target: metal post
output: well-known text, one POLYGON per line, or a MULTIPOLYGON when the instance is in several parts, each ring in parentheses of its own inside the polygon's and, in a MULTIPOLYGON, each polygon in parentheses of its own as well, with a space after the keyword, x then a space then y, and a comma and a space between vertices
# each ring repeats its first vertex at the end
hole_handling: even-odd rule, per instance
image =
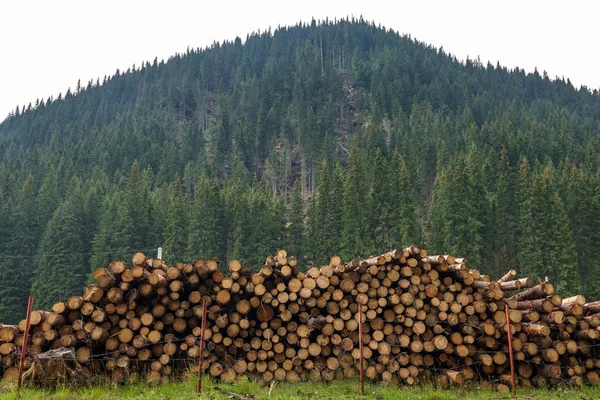
POLYGON ((207 304, 206 298, 203 302, 202 311, 201 331, 200 340, 200 351, 198 372, 198 376, 197 393, 201 395, 202 387, 203 364, 204 352, 206 322, 207 304))
POLYGON ((512 337, 511 326, 510 321, 509 308, 508 304, 505 304, 506 323, 508 340, 509 354, 511 373, 512 394, 515 399, 517 397, 516 390, 515 375, 513 355, 512 337))
POLYGON ((19 367, 18 378, 18 382, 17 397, 20 398, 22 385, 22 375, 24 366, 25 356, 27 351, 29 335, 31 314, 32 312, 33 300, 33 296, 29 296, 28 305, 26 319, 26 326, 24 334, 24 339, 22 347, 19 367))
POLYGON ((358 316, 358 320, 359 326, 358 324, 359 336, 359 353, 360 361, 359 359, 360 377, 360 392, 361 396, 364 396, 364 379, 363 356, 363 319, 362 304, 359 303, 358 316))

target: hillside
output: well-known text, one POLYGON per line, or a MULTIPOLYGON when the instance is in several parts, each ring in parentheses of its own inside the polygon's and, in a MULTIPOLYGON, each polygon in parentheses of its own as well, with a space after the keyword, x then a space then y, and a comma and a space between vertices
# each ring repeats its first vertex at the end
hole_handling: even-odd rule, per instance
POLYGON ((81 289, 93 269, 138 250, 148 253, 162 245, 166 261, 238 258, 257 267, 263 256, 284 247, 304 264, 324 262, 328 255, 339 254, 346 259, 412 243, 422 243, 435 252, 450 252, 468 257, 472 265, 493 276, 517 267, 523 275, 549 277, 562 295, 579 292, 598 299, 600 278, 600 97, 597 91, 574 88, 569 81, 470 60, 463 63, 439 49, 360 20, 303 24, 250 35, 245 41, 217 43, 205 49, 191 49, 164 62, 147 63, 77 87, 54 99, 41 99, 28 107, 16 109, 0 126, 0 321, 12 322, 23 318, 27 294, 34 294, 40 308, 81 289))

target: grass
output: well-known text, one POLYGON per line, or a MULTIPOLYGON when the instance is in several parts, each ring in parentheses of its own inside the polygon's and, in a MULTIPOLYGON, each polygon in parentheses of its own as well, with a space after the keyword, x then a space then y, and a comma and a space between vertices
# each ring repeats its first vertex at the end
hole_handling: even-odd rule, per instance
MULTIPOLYGON (((280 383, 274 385, 269 394, 269 387, 262 386, 257 383, 245 380, 233 384, 218 383, 205 379, 202 397, 196 397, 196 380, 191 378, 182 382, 176 382, 154 386, 143 384, 88 386, 72 388, 66 386, 51 390, 28 387, 23 388, 22 398, 36 400, 79 400, 130 399, 171 400, 196 398, 216 400, 250 400, 254 399, 285 400, 291 399, 306 400, 351 399, 396 400, 459 400, 472 399, 476 400, 501 399, 511 399, 511 394, 480 390, 476 387, 465 389, 443 390, 430 387, 396 387, 365 384, 365 397, 360 396, 358 380, 349 380, 332 383, 302 383, 298 384, 280 383)), ((580 388, 557 388, 549 390, 518 390, 519 398, 531 400, 575 399, 582 400, 600 399, 600 387, 584 387, 580 388)), ((14 385, 0 387, 0 400, 16 400, 16 389, 14 385)))

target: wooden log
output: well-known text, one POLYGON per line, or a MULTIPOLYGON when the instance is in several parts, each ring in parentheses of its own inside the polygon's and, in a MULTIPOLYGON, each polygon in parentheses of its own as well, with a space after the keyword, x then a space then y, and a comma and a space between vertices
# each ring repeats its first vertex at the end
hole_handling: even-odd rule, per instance
POLYGON ((544 298, 554 293, 554 288, 552 284, 548 282, 544 282, 534 286, 526 290, 511 297, 511 299, 514 299, 518 301, 532 300, 544 298))
POLYGON ((571 304, 575 303, 581 306, 585 305, 586 303, 586 299, 584 296, 580 295, 577 295, 563 299, 562 300, 562 304, 571 304))
POLYGON ((498 280, 499 283, 506 282, 512 280, 517 275, 517 271, 514 269, 512 269, 510 270, 498 280))
POLYGON ((583 305, 583 312, 591 314, 600 313, 600 301, 596 301, 594 302, 589 302, 583 305))
POLYGON ((19 333, 19 328, 15 325, 0 325, 0 342, 10 343, 14 340, 15 336, 19 333))
POLYGON ((506 281, 500 282, 501 289, 505 291, 519 290, 524 288, 528 288, 532 286, 533 286, 534 282, 531 278, 523 278, 518 280, 506 281))
POLYGON ((545 298, 540 299, 519 301, 517 305, 517 309, 524 310, 534 310, 540 313, 550 313, 554 309, 554 305, 549 301, 545 300, 545 298))

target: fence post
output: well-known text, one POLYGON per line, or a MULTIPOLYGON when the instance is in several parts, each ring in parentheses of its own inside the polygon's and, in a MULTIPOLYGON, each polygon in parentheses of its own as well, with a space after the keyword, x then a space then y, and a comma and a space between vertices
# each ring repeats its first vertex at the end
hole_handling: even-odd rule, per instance
POLYGON ((516 390, 515 375, 513 355, 512 338, 511 326, 510 321, 509 308, 508 304, 505 304, 506 323, 508 340, 509 354, 511 373, 512 394, 515 398, 517 397, 516 390))
POLYGON ((201 395, 202 387, 203 363, 204 354, 205 334, 206 322, 207 304, 207 300, 205 299, 203 300, 202 311, 201 332, 200 339, 200 351, 198 371, 198 376, 197 393, 201 395))
POLYGON ((27 351, 31 317, 33 302, 33 297, 29 296, 27 311, 26 320, 26 326, 24 334, 24 339, 21 352, 19 368, 18 375, 18 379, 17 398, 20 398, 21 394, 22 382, 22 375, 24 366, 25 356, 27 351))
POLYGON ((359 345, 359 354, 360 360, 359 358, 360 378, 360 392, 361 396, 364 396, 364 379, 363 356, 363 317, 362 304, 359 303, 358 311, 358 315, 359 345))

